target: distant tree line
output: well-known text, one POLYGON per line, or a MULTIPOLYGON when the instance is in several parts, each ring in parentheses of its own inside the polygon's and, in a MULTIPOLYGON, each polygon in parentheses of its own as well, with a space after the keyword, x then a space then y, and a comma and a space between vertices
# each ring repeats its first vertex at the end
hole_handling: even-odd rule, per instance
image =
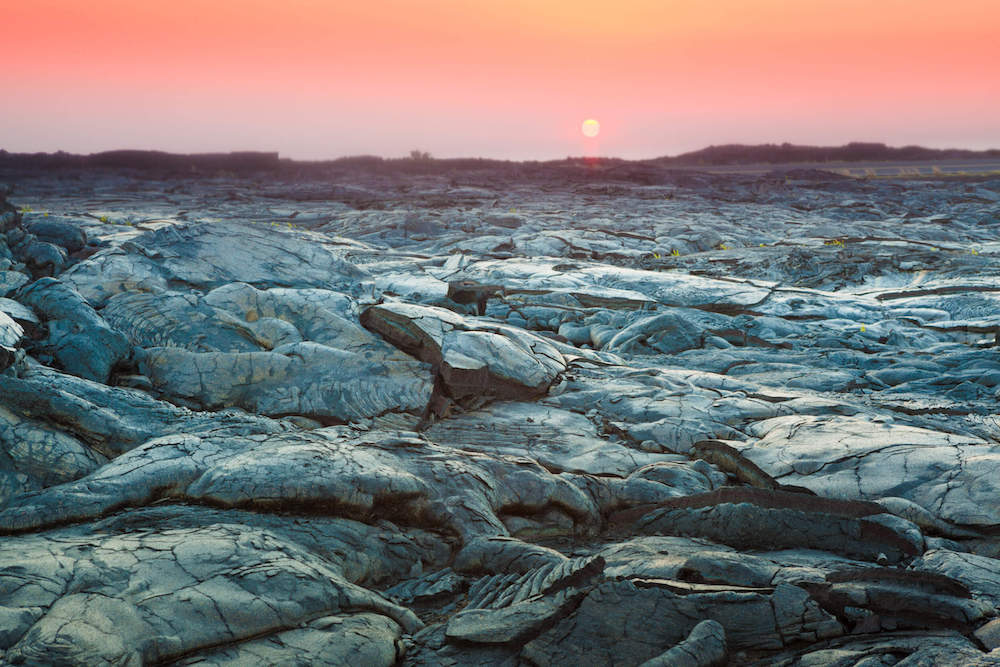
POLYGON ((78 156, 61 151, 54 153, 12 153, 0 149, 0 168, 9 170, 38 169, 122 168, 165 174, 199 174, 225 172, 242 174, 260 171, 304 174, 317 170, 363 169, 376 172, 442 173, 488 169, 492 170, 604 168, 622 169, 667 168, 674 166, 725 165, 742 164, 907 161, 934 161, 952 159, 999 159, 1000 150, 977 151, 957 149, 931 149, 918 146, 890 147, 880 143, 855 142, 839 147, 800 146, 788 143, 755 145, 730 144, 710 147, 676 156, 634 161, 603 157, 599 158, 569 157, 562 160, 520 162, 480 158, 434 158, 428 151, 414 150, 406 157, 390 158, 368 155, 359 155, 321 161, 295 161, 280 157, 277 152, 245 152, 184 154, 139 150, 117 150, 78 156))
POLYGON ((977 151, 958 149, 932 149, 919 146, 890 147, 882 143, 853 142, 843 146, 828 147, 797 145, 788 143, 778 144, 749 145, 733 144, 710 147, 672 157, 657 158, 654 162, 666 165, 707 165, 810 162, 922 161, 930 161, 947 159, 1000 158, 1000 150, 977 151))
POLYGON ((161 170, 187 172, 206 172, 227 171, 239 173, 275 169, 281 165, 278 152, 264 152, 244 151, 224 153, 178 154, 159 151, 137 150, 116 150, 83 155, 76 155, 61 151, 54 153, 10 153, 0 149, 0 166, 16 168, 121 168, 141 170, 161 170))

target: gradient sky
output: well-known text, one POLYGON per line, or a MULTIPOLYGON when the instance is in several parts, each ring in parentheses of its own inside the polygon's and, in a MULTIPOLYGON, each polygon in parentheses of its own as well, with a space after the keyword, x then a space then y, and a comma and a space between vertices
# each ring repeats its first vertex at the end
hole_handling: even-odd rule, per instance
POLYGON ((639 158, 681 153, 711 144, 781 142, 833 145, 856 140, 941 147, 1000 148, 1000 0, 361 0, 0 0, 0 148, 20 152, 64 150, 83 153, 118 148, 146 148, 185 152, 274 149, 286 157, 317 159, 364 153, 398 157, 419 148, 439 157, 474 156, 540 160, 584 153, 639 158), (579 126, 588 117, 600 120, 601 134, 585 140, 579 126))

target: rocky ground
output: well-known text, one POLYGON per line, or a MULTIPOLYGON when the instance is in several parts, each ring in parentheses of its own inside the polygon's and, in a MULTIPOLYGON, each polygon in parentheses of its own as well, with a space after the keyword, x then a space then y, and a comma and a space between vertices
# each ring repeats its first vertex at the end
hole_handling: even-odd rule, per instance
POLYGON ((1000 179, 860 180, 803 169, 741 177, 601 164, 542 168, 358 169, 305 178, 220 175, 161 178, 122 171, 1 174, 15 188, 0 206, 0 560, 0 662, 5 664, 352 665, 1000 665, 1000 346, 1000 179))

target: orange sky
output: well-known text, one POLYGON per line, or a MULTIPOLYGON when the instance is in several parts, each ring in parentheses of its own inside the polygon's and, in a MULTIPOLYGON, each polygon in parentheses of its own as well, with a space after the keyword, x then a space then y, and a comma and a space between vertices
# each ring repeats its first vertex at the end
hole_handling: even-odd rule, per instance
POLYGON ((946 147, 1000 148, 1000 0, 557 0, 368 0, 364 2, 325 0, 0 0, 0 96, 0 147, 12 151, 93 151, 129 147, 180 151, 277 150, 286 156, 308 159, 363 153, 400 156, 417 147, 439 156, 552 158, 593 153, 637 158, 679 153, 714 143, 792 142, 829 145, 861 140, 946 147), (580 123, 590 116, 601 121, 601 135, 592 141, 581 137, 580 123))

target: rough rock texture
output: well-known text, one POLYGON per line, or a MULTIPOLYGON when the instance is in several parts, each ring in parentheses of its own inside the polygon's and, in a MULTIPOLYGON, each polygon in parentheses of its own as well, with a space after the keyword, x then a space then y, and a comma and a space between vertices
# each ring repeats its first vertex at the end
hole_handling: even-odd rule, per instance
POLYGON ((10 366, 15 361, 15 348, 21 342, 24 332, 21 326, 5 312, 0 311, 0 371, 10 366))
POLYGON ((432 382, 427 367, 395 349, 358 325, 352 311, 354 300, 339 292, 316 289, 285 289, 257 290, 243 282, 221 286, 201 298, 176 292, 122 292, 109 299, 103 311, 110 324, 127 333, 132 344, 142 349, 136 354, 136 365, 158 395, 181 405, 202 409, 237 406, 264 415, 298 415, 345 422, 395 411, 419 411, 429 402, 432 382))
POLYGON ((459 315, 444 309, 404 304, 387 303, 371 307, 361 314, 361 322, 365 327, 382 335, 389 343, 419 359, 431 364, 441 381, 443 391, 454 400, 491 398, 504 399, 533 398, 544 394, 560 372, 565 370, 565 362, 555 347, 542 338, 508 326, 469 324, 459 315))
POLYGON ((662 654, 643 663, 639 667, 710 667, 726 664, 727 650, 725 639, 725 629, 717 621, 707 620, 696 625, 686 639, 662 654))
POLYGON ((6 540, 0 550, 0 568, 17 570, 18 587, 4 591, 4 606, 21 605, 29 599, 38 614, 15 643, 5 647, 8 661, 119 664, 129 661, 150 662, 175 658, 196 648, 253 637, 340 612, 373 612, 412 632, 422 625, 412 612, 392 604, 372 592, 347 581, 333 566, 267 532, 244 526, 217 524, 198 529, 83 536, 47 534, 6 540))
POLYGON ((923 540, 919 532, 912 534, 906 522, 892 517, 888 525, 877 520, 884 515, 852 516, 853 512, 840 512, 838 507, 827 507, 818 502, 786 503, 788 499, 773 492, 765 498, 776 498, 776 503, 758 503, 754 497, 729 499, 719 494, 706 494, 707 498, 695 495, 681 498, 679 503, 666 502, 664 508, 651 511, 637 521, 634 530, 647 533, 701 537, 739 548, 749 549, 805 547, 828 551, 859 559, 897 563, 922 552, 923 540))
POLYGON ((899 424, 874 422, 857 417, 795 416, 762 421, 754 425, 751 432, 757 438, 740 453, 782 482, 802 485, 821 495, 846 498, 869 499, 898 496, 911 500, 950 523, 989 526, 1000 524, 1000 504, 993 501, 1000 493, 1000 444, 976 437, 960 436, 899 424))
POLYGON ((820 608, 802 589, 783 583, 768 593, 727 590, 716 592, 686 592, 679 594, 655 579, 604 583, 591 590, 573 614, 523 647, 525 658, 538 664, 569 664, 584 661, 594 664, 640 663, 658 655, 657 647, 665 648, 684 640, 701 618, 715 620, 726 630, 727 643, 731 649, 778 649, 787 643, 822 639, 842 633, 840 625, 820 608), (617 609, 615 615, 609 615, 607 609, 617 609))
POLYGON ((37 356, 49 355, 55 364, 72 374, 100 382, 107 382, 114 366, 126 359, 130 350, 127 340, 120 332, 110 327, 76 290, 54 278, 42 278, 19 291, 19 300, 39 314, 45 321, 48 335, 34 346, 37 356))
POLYGON ((18 191, 0 190, 0 664, 367 665, 1000 665, 1000 426, 995 405, 1000 394, 1000 180, 981 177, 858 180, 816 171, 728 174, 668 171, 653 163, 454 165, 432 162, 275 166, 262 174, 162 177, 154 172, 0 173, 18 191))
POLYGON ((499 516, 506 511, 522 513, 550 509, 587 524, 597 521, 598 510, 590 496, 569 479, 553 475, 529 460, 484 455, 441 447, 408 433, 361 435, 343 426, 308 431, 235 435, 229 430, 170 435, 152 439, 122 455, 84 479, 15 498, 0 512, 0 531, 15 532, 101 517, 123 505, 142 505, 164 500, 206 503, 217 506, 268 509, 318 510, 361 517, 388 507, 394 517, 427 524, 462 536, 503 535, 507 532, 499 516))

